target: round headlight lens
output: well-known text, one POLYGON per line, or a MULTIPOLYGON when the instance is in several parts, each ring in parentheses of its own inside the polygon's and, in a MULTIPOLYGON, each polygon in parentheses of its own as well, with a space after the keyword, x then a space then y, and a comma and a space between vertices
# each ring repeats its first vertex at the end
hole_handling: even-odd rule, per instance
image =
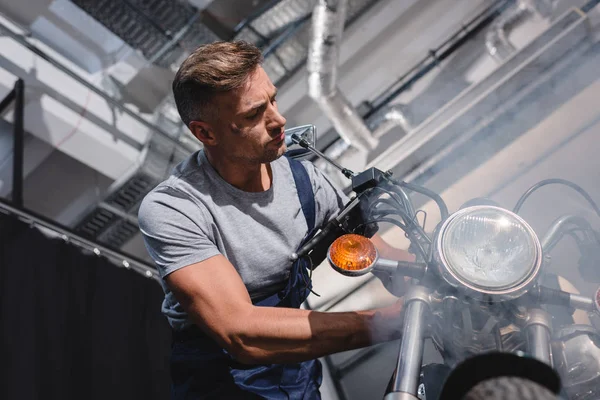
POLYGON ((459 211, 446 223, 440 235, 440 241, 443 264, 453 276, 464 283, 486 291, 494 292, 510 289, 518 286, 525 281, 539 268, 539 242, 532 229, 517 215, 505 209, 488 206, 476 206, 459 211))

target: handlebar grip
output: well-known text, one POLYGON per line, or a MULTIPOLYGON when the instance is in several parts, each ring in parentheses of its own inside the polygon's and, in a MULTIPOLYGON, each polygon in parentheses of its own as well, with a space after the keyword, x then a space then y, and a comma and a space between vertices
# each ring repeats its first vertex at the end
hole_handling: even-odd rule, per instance
POLYGON ((571 307, 586 311, 595 311, 595 304, 592 298, 559 290, 549 288, 541 286, 537 288, 539 299, 542 303, 559 305, 566 307, 571 307))

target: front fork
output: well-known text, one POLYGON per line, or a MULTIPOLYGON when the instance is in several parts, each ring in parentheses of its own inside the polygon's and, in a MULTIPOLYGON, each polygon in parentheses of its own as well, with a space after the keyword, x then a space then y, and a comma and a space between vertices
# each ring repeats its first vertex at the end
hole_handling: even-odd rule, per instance
POLYGON ((422 286, 411 286, 405 295, 404 300, 406 309, 404 319, 403 332, 400 350, 391 386, 391 391, 384 396, 384 400, 413 400, 418 399, 417 393, 422 363, 423 351, 426 327, 426 317, 430 310, 430 290, 422 286))
MULTIPOLYGON (((402 340, 396 367, 391 384, 390 391, 385 395, 384 400, 416 400, 420 374, 422 365, 423 350, 426 331, 426 321, 427 315, 430 311, 430 290, 422 286, 411 286, 404 297, 406 310, 404 320, 402 340)), ((551 316, 545 311, 539 308, 529 309, 529 316, 525 327, 528 351, 533 357, 551 366, 553 365, 550 336, 551 328, 551 316)))
POLYGON ((551 316, 544 310, 537 308, 529 309, 529 316, 528 316, 525 328, 527 340, 527 344, 528 352, 535 358, 547 364, 552 367, 553 363, 551 346, 550 333, 552 329, 551 322, 551 316))

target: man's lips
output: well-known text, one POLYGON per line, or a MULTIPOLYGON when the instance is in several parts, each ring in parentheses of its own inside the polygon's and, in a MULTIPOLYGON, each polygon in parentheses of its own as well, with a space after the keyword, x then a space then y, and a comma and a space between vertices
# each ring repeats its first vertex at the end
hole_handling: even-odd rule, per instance
POLYGON ((272 140, 272 142, 277 143, 283 141, 285 138, 285 133, 283 130, 280 134, 272 140))

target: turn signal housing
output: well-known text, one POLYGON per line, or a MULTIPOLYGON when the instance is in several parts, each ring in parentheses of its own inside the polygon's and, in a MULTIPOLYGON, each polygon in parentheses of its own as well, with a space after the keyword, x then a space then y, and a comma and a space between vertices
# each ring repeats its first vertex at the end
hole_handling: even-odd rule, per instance
POLYGON ((333 242, 329 248, 327 257, 332 267, 337 271, 344 275, 351 276, 358 276, 363 275, 371 271, 377 260, 378 256, 377 250, 372 242, 367 238, 363 236, 355 234, 347 234, 340 237, 333 242))

